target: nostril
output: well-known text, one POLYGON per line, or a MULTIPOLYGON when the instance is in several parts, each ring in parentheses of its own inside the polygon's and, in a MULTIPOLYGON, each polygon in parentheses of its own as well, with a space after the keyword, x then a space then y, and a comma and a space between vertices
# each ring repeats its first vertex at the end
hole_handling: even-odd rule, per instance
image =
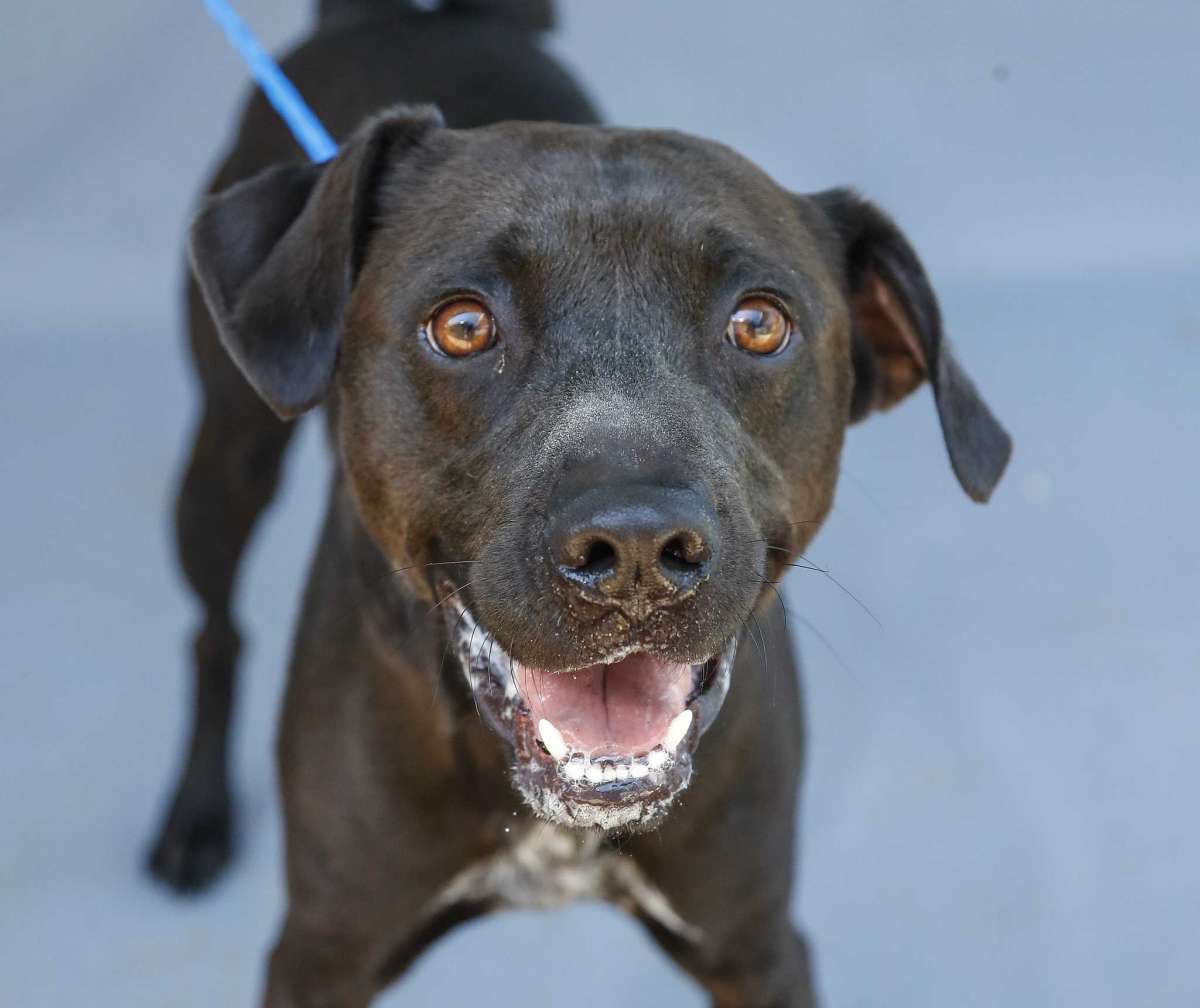
POLYGON ((696 535, 678 535, 668 540, 662 547, 659 554, 659 563, 666 573, 687 577, 694 577, 701 573, 708 557, 707 551, 702 540, 696 535))
POLYGON ((596 539, 589 544, 583 557, 583 562, 574 566, 575 571, 580 574, 594 576, 602 575, 611 572, 616 566, 617 555, 612 545, 603 539, 596 539))
POLYGON ((568 579, 593 586, 612 577, 621 562, 616 544, 590 530, 569 538, 560 554, 559 569, 568 579))

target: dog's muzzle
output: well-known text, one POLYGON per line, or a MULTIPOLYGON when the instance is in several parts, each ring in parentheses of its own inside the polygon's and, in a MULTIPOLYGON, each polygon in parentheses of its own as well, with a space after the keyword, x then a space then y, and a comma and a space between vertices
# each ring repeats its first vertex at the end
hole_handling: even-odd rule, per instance
POLYGON ((456 603, 448 613, 452 643, 481 717, 514 748, 514 783, 537 815, 560 824, 615 830, 639 830, 653 826, 691 779, 694 746, 718 714, 728 689, 737 642, 731 639, 721 652, 700 663, 681 663, 634 648, 608 654, 602 661, 582 668, 552 671, 534 668, 513 659, 462 603, 456 603))

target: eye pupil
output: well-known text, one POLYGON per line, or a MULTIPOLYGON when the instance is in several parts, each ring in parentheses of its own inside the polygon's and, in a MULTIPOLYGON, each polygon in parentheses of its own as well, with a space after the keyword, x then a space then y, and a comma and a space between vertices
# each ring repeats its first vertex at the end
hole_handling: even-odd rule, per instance
POLYGON ((483 304, 475 299, 463 298, 445 304, 435 311, 424 327, 426 338, 437 351, 448 356, 461 357, 473 355, 489 348, 495 341, 496 328, 494 318, 483 304))
POLYGON ((765 313, 760 310, 743 310, 740 314, 744 319, 748 327, 756 332, 761 332, 765 327, 765 313))
POLYGON ((792 323, 781 307, 765 297, 754 296, 743 299, 731 316, 727 330, 727 337, 739 349, 759 355, 777 354, 787 343, 791 335, 792 323))
POLYGON ((469 339, 478 327, 481 319, 481 314, 477 312, 464 312, 456 315, 447 321, 447 328, 452 330, 455 337, 469 339))

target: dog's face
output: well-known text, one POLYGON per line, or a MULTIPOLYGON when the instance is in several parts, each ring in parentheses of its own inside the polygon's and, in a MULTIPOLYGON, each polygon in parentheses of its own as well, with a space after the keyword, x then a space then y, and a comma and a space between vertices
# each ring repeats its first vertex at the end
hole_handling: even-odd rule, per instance
POLYGON ((364 522, 378 546, 443 620, 480 713, 514 747, 514 782, 540 815, 567 823, 617 828, 651 825, 690 779, 692 750, 720 710, 743 629, 755 605, 810 539, 831 506, 845 426, 875 407, 887 408, 931 374, 952 460, 967 492, 984 499, 1007 460, 1008 441, 942 342, 935 301, 914 253, 886 216, 846 191, 796 198, 725 147, 676 134, 514 123, 466 132, 444 130, 431 114, 398 112, 370 123, 327 168, 278 168, 210 202, 193 229, 193 260, 224 339, 250 380, 282 415, 295 415, 334 387, 343 462, 364 522))

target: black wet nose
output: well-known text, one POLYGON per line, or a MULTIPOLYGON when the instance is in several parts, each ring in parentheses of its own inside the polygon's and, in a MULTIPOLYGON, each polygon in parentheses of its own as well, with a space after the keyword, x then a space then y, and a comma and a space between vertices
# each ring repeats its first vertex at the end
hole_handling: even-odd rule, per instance
POLYGON ((548 535, 552 558, 561 576, 586 593, 616 600, 638 599, 654 605, 669 602, 694 590, 708 575, 718 547, 715 517, 704 499, 692 491, 659 487, 595 488, 561 507, 549 522, 548 535))

